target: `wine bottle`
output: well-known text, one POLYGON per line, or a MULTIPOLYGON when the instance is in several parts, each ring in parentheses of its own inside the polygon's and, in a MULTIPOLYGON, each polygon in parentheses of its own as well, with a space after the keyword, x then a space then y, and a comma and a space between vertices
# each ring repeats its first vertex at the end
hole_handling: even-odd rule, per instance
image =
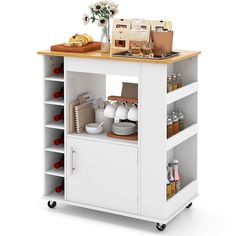
POLYGON ((64 181, 62 181, 62 183, 56 187, 55 188, 55 192, 58 193, 62 192, 64 189, 64 181))
POLYGON ((62 87, 61 90, 54 92, 53 95, 54 98, 58 98, 62 97, 63 99, 64 95, 64 87, 62 87))
POLYGON ((64 64, 63 63, 59 66, 61 67, 57 67, 53 69, 53 73, 55 74, 59 74, 62 73, 63 75, 64 71, 64 64))
POLYGON ((56 115, 54 115, 53 120, 55 121, 64 120, 64 109, 62 109, 60 113, 56 115))
POLYGON ((57 145, 64 144, 64 134, 62 134, 60 138, 54 140, 54 145, 57 145))
POLYGON ((54 163, 53 167, 56 169, 58 169, 62 167, 63 165, 64 167, 64 159, 63 158, 59 161, 54 163))

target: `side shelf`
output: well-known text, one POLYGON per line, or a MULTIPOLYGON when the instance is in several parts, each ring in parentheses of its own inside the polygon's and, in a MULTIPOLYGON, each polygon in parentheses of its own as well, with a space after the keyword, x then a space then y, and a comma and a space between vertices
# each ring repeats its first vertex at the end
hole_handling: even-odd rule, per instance
POLYGON ((180 132, 171 137, 167 139, 166 148, 167 151, 173 148, 186 140, 190 138, 197 133, 197 124, 194 124, 180 132))

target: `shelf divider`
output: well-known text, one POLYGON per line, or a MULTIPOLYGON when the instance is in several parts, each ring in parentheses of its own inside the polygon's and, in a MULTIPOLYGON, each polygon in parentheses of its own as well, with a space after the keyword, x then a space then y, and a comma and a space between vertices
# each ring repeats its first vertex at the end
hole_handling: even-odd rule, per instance
POLYGON ((51 169, 45 172, 46 174, 55 176, 64 177, 64 168, 59 168, 61 169, 51 169))

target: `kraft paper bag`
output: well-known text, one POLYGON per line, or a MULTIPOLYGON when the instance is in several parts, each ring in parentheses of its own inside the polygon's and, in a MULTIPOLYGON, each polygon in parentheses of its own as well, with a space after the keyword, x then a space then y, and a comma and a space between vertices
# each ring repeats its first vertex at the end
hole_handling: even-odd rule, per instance
POLYGON ((173 31, 171 32, 159 32, 153 31, 151 32, 153 43, 153 47, 154 55, 157 56, 162 56, 162 54, 171 53, 172 49, 173 39, 173 31))

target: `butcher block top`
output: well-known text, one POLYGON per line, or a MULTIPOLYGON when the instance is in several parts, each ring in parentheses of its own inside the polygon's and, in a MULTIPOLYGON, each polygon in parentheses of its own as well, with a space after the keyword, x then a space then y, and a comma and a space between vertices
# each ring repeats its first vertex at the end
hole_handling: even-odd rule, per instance
POLYGON ((111 55, 108 53, 102 53, 99 51, 101 50, 84 53, 75 53, 63 52, 51 51, 47 50, 45 51, 39 51, 37 52, 39 55, 52 56, 72 57, 85 58, 101 59, 106 60, 114 60, 119 61, 136 62, 149 63, 164 64, 169 64, 173 63, 187 59, 194 57, 200 54, 201 53, 200 51, 180 50, 173 50, 181 53, 178 56, 172 57, 166 59, 156 60, 151 59, 133 58, 119 57, 115 57, 111 55))

